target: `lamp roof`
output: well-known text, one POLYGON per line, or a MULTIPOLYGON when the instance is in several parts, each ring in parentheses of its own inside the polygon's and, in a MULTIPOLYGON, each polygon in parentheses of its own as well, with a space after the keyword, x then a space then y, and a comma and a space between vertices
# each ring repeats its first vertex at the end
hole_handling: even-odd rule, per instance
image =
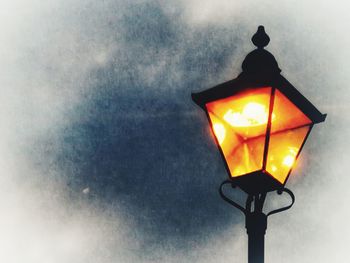
POLYGON ((192 93, 192 98, 194 102, 205 110, 205 105, 209 102, 232 96, 240 92, 247 90, 265 86, 270 86, 278 89, 287 97, 315 123, 323 122, 326 118, 326 114, 323 114, 309 101, 290 83, 280 74, 281 70, 279 68, 276 60, 272 54, 263 48, 270 42, 270 37, 266 34, 263 26, 259 26, 257 32, 252 36, 252 41, 256 47, 258 48, 248 54, 242 64, 242 68, 243 72, 236 78, 228 81, 206 90, 196 93, 192 93))

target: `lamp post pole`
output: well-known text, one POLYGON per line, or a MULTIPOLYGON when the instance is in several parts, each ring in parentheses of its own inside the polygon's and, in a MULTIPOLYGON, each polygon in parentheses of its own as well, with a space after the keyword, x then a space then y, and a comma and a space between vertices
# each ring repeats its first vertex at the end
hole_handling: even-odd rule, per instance
POLYGON ((248 263, 264 263, 264 239, 267 226, 267 217, 261 210, 260 204, 259 207, 255 206, 254 211, 246 213, 246 226, 248 237, 248 263))
POLYGON ((265 235, 267 227, 267 220, 268 216, 290 209, 293 205, 295 201, 295 197, 291 190, 285 188, 281 188, 276 192, 280 195, 283 193, 287 193, 291 198, 291 204, 287 206, 271 211, 266 214, 263 211, 263 206, 266 198, 267 192, 252 194, 248 195, 245 206, 245 208, 231 199, 226 196, 223 190, 224 185, 231 185, 233 189, 237 185, 231 180, 226 180, 220 185, 219 192, 221 197, 227 202, 233 206, 241 211, 245 216, 245 223, 247 231, 248 237, 248 263, 264 263, 264 243, 265 235))
POLYGON ((264 263, 264 238, 267 226, 267 216, 263 213, 252 213, 246 217, 246 225, 248 237, 248 263, 264 263))

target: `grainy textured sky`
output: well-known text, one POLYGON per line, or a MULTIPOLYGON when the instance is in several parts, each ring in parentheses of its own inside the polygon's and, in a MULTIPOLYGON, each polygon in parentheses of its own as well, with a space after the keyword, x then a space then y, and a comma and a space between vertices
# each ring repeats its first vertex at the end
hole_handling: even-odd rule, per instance
MULTIPOLYGON (((349 66, 348 2, 322 1, 228 1, 222 0, 158 1, 26 0, 4 1, 0 13, 1 28, 0 43, 1 126, 0 133, 1 156, 0 203, 0 261, 12 263, 101 262, 247 262, 247 244, 243 216, 222 201, 217 192, 217 187, 226 176, 224 166, 212 139, 203 113, 191 101, 189 94, 236 77, 246 54, 254 48, 249 39, 261 23, 272 39, 267 49, 274 54, 285 77, 292 83, 323 112, 328 113, 326 123, 315 126, 288 186, 295 192, 297 200, 293 209, 270 218, 266 240, 266 262, 347 262, 347 246, 350 242, 348 176, 345 171, 349 154, 349 66)), ((289 200, 272 194, 268 201, 271 208, 284 204, 289 200)), ((243 196, 236 193, 236 198, 243 200, 243 196)))

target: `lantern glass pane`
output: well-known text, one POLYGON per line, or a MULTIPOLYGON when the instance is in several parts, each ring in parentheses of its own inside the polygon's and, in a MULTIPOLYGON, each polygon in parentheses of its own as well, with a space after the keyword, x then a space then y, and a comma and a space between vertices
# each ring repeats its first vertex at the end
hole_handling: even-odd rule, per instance
POLYGON ((270 136, 269 146, 267 158, 266 170, 276 179, 283 185, 289 173, 293 167, 301 147, 308 133, 310 126, 305 126, 303 127, 280 132, 276 132, 270 136))
POLYGON ((278 90, 276 90, 275 95, 271 121, 271 128, 268 152, 266 166, 266 170, 276 179, 283 184, 294 165, 298 154, 310 128, 312 121, 296 106, 285 96, 278 90))
POLYGON ((261 169, 262 167, 265 139, 267 124, 268 120, 271 91, 271 87, 264 87, 244 92, 233 96, 206 104, 209 116, 212 126, 212 130, 221 149, 232 177, 238 176, 253 172, 261 169))
POLYGON ((273 109, 271 125, 271 133, 303 126, 311 124, 313 122, 297 107, 285 96, 278 90, 276 90, 275 95, 273 109))

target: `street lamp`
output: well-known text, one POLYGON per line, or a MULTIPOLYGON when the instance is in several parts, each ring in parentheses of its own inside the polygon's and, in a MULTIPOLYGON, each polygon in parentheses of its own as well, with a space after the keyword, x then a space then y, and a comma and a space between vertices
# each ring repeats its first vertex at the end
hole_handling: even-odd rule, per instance
POLYGON ((192 94, 193 101, 203 109, 206 113, 218 147, 223 158, 229 177, 220 187, 220 194, 223 199, 243 212, 246 217, 246 225, 248 236, 248 262, 264 263, 264 237, 269 215, 289 209, 294 204, 294 195, 285 185, 313 125, 325 121, 326 115, 321 113, 294 87, 280 74, 281 71, 273 55, 263 48, 271 41, 263 26, 259 26, 257 32, 252 36, 252 41, 257 48, 247 55, 242 65, 243 72, 235 79, 226 82, 204 91, 192 94), (264 214, 262 210, 267 192, 276 190, 280 195, 283 191, 291 196, 293 202, 288 206, 264 214), (227 197, 222 190, 225 184, 240 188, 248 194, 245 208, 227 197))

